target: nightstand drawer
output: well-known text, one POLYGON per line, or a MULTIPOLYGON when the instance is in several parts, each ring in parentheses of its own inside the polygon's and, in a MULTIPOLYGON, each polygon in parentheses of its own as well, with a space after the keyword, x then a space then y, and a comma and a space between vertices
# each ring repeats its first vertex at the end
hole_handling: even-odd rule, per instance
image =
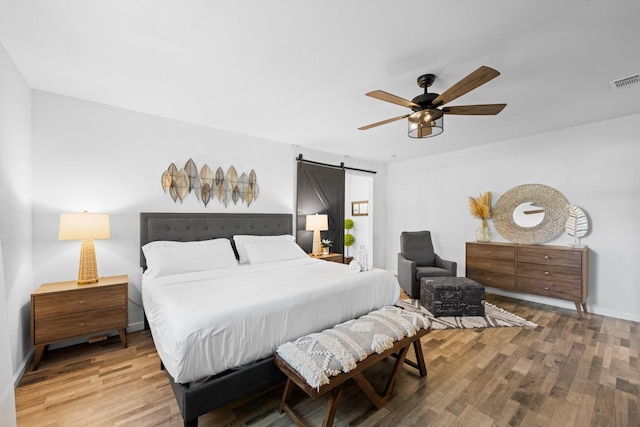
POLYGON ((35 328, 34 344, 38 345, 95 333, 115 329, 126 328, 127 324, 127 310, 125 306, 79 313, 45 319, 40 322, 36 319, 35 328))
POLYGON ((39 295, 34 297, 34 312, 36 321, 47 318, 97 310, 112 307, 121 307, 127 305, 126 284, 118 285, 83 289, 71 291, 65 291, 39 295))

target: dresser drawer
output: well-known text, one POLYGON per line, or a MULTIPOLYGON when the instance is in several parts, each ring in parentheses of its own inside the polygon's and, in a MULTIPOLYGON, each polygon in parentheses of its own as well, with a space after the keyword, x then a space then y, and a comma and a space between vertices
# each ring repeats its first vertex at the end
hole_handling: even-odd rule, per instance
POLYGON ((582 270, 575 268, 551 265, 544 265, 529 263, 518 263, 518 282, 522 278, 530 278, 545 282, 550 281, 571 284, 580 287, 582 283, 582 270))
POLYGON ((505 246, 493 244, 472 243, 468 242, 466 245, 466 255, 467 259, 472 258, 486 258, 494 260, 508 260, 515 261, 515 247, 511 246, 505 246))
POLYGON ((36 295, 33 297, 35 321, 46 318, 91 311, 111 307, 121 307, 127 305, 127 290, 124 284, 120 285, 90 288, 71 291, 65 291, 36 295))
POLYGON ((504 289, 507 290, 515 290, 515 279, 514 275, 488 271, 484 269, 475 269, 471 266, 467 266, 466 271, 466 277, 486 286, 504 289))
POLYGON ((40 321, 36 320, 34 332, 34 344, 38 345, 95 333, 115 329, 126 328, 127 324, 127 309, 125 306, 117 307, 73 314, 44 319, 40 321))
POLYGON ((573 250, 551 249, 542 247, 536 248, 526 247, 528 248, 518 248, 518 262, 572 267, 578 268, 582 268, 582 256, 581 252, 573 250))
POLYGON ((518 291, 537 295, 556 298, 573 301, 583 301, 582 290, 580 285, 569 284, 565 283, 550 281, 543 282, 537 279, 525 277, 518 277, 518 291))
POLYGON ((467 259, 466 270, 471 269, 475 271, 484 271, 490 274, 497 274, 508 275, 512 277, 515 275, 515 263, 512 261, 497 259, 479 258, 467 259))

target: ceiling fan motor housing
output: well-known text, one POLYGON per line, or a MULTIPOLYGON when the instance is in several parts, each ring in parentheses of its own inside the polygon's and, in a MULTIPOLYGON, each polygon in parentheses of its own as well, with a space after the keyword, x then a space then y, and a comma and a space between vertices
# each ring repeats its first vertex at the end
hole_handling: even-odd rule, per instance
POLYGON ((420 111, 426 109, 433 108, 433 100, 437 98, 440 95, 436 93, 425 93, 420 95, 419 95, 412 99, 412 102, 420 106, 418 107, 411 107, 413 111, 420 111))
POLYGON ((434 108, 433 100, 437 98, 440 94, 432 93, 428 93, 428 88, 434 83, 436 76, 433 74, 425 74, 417 77, 417 82, 418 86, 424 89, 424 93, 413 98, 412 102, 419 105, 421 107, 411 107, 413 111, 421 111, 425 109, 434 108))

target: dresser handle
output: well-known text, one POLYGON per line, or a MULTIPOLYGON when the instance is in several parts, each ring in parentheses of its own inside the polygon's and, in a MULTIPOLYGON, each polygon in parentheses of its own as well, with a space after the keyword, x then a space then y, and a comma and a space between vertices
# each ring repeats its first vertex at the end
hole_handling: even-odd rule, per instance
POLYGON ((545 290, 549 290, 549 287, 545 287, 545 290))
POLYGON ((545 256, 545 259, 549 259, 549 256, 545 256))
POLYGON ((545 275, 549 275, 549 272, 547 271, 545 271, 545 275))
POLYGON ((85 304, 88 302, 85 300, 80 300, 80 304, 85 304))

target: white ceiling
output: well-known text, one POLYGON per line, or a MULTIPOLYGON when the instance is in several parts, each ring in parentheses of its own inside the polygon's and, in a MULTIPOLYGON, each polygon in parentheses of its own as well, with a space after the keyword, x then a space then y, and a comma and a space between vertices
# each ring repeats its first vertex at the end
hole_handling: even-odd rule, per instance
POLYGON ((386 163, 640 113, 640 86, 613 91, 608 82, 640 72, 640 0, 567 0, 563 1, 463 0, 456 1, 406 0, 270 0, 221 1, 205 0, 0 0, 0 39, 31 87, 128 109, 349 156, 386 163), (434 73, 438 77, 430 90, 439 94, 482 64, 502 72, 499 77, 447 105, 459 105, 507 102, 507 107, 497 116, 445 116, 445 133, 422 141, 408 138, 406 120, 358 132, 357 127, 404 114, 408 109, 364 96, 367 91, 379 89, 410 99, 422 92, 415 82, 419 74, 434 73))

